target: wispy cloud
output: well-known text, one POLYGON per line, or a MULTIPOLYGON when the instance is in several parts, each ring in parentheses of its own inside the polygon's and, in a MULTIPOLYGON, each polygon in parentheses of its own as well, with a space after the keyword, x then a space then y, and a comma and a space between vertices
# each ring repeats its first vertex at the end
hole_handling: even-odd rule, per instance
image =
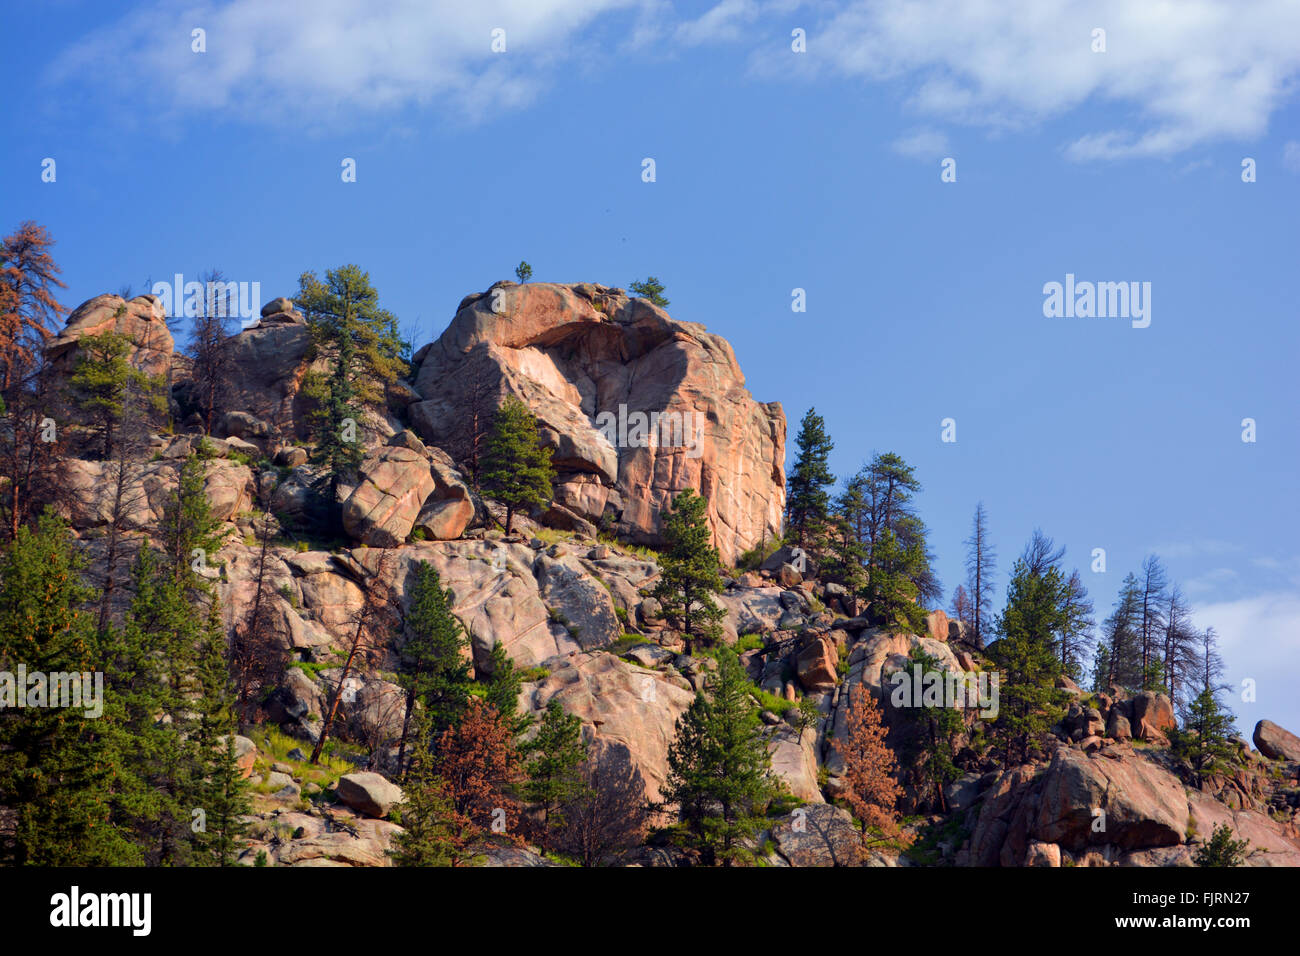
POLYGON ((925 161, 937 160, 950 155, 950 147, 948 137, 943 132, 927 128, 923 128, 908 133, 893 142, 891 146, 894 152, 907 157, 925 161))
POLYGON ((1258 719, 1270 719, 1295 732, 1300 732, 1300 694, 1295 693, 1300 684, 1300 595, 1292 591, 1275 591, 1231 601, 1203 604, 1195 607, 1194 616, 1198 626, 1212 626, 1219 637, 1221 650, 1228 666, 1227 676, 1236 693, 1228 702, 1238 717, 1238 726, 1248 735, 1258 719), (1243 679, 1253 681, 1256 701, 1245 700, 1240 693, 1243 679))
POLYGON ((971 3, 966 0, 856 0, 839 8, 809 40, 831 69, 842 74, 902 84, 916 113, 988 128, 1020 128, 1054 118, 1094 103, 1118 107, 1110 113, 1135 117, 1126 125, 1082 131, 1064 148, 1068 158, 1083 161, 1171 155, 1211 141, 1253 139, 1265 133, 1270 117, 1294 90, 1300 69, 1300 6, 1290 0, 1262 0, 1245 6, 1235 0, 1185 0, 1179 3, 1134 3, 1129 0, 1003 0, 997 3, 971 3), (1105 29, 1106 52, 1093 52, 1093 30, 1105 29))
POLYGON ((1300 174, 1300 141, 1296 141, 1292 140, 1285 143, 1283 149, 1283 163, 1286 168, 1292 172, 1300 174))
POLYGON ((227 0, 185 4, 147 3, 69 46, 52 62, 47 79, 56 84, 72 84, 165 114, 186 111, 214 112, 263 123, 285 120, 325 126, 335 117, 433 104, 472 120, 524 105, 536 99, 556 66, 575 57, 583 46, 583 32, 616 11, 653 12, 660 5, 646 0, 377 0, 362 5, 344 0, 227 0), (195 29, 205 30, 206 53, 193 52, 190 36, 195 29), (493 30, 504 30, 505 52, 492 52, 493 30))

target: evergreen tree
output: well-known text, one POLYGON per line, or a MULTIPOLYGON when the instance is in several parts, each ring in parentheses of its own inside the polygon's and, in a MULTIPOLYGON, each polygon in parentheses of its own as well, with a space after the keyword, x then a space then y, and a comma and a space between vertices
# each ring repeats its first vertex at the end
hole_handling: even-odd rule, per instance
POLYGON ((858 595, 867 583, 867 570, 868 550, 862 539, 866 521, 866 504, 863 492, 864 480, 861 475, 855 475, 847 481, 844 490, 833 502, 829 524, 830 535, 826 547, 826 556, 820 567, 821 577, 841 584, 853 595, 858 595))
POLYGON ((924 628, 926 613, 918 602, 918 590, 915 579, 926 560, 920 546, 916 541, 909 547, 904 547, 891 529, 886 528, 879 537, 872 552, 872 565, 869 571, 867 584, 862 592, 868 603, 867 616, 873 624, 918 633, 924 628))
POLYGON ((531 279, 533 272, 532 267, 525 261, 521 261, 514 271, 519 284, 527 283, 531 279))
POLYGON ((120 716, 110 690, 101 684, 104 712, 98 717, 86 715, 95 708, 84 696, 94 688, 82 683, 81 707, 50 706, 54 689, 48 682, 48 675, 104 673, 105 643, 84 606, 92 595, 82 582, 84 561, 73 548, 64 522, 49 513, 40 518, 36 529, 21 527, 11 545, 0 557, 0 669, 9 679, 0 682, 0 791, 11 814, 9 834, 0 836, 0 861, 20 865, 53 866, 138 865, 143 859, 137 848, 109 822, 120 787, 119 770, 131 744, 120 735, 120 716), (18 683, 18 666, 25 668, 29 680, 18 683), (16 707, 18 695, 34 706, 16 707), (47 675, 38 684, 31 679, 34 674, 47 675))
POLYGON ((587 748, 582 736, 582 722, 577 716, 566 713, 558 699, 552 698, 538 726, 538 732, 526 749, 531 756, 525 768, 528 779, 524 791, 527 801, 541 808, 544 831, 564 825, 563 806, 575 797, 582 785, 579 769, 587 756, 587 748))
POLYGON ((1171 750, 1175 756, 1188 762, 1198 788, 1203 788, 1208 777, 1230 773, 1236 750, 1230 739, 1234 731, 1235 716, 1219 703, 1215 687, 1204 688, 1190 704, 1184 727, 1171 733, 1171 750))
POLYGON ((679 841, 699 852, 704 865, 730 865, 751 861, 752 853, 741 844, 759 828, 764 811, 774 792, 769 773, 769 755, 749 685, 737 655, 725 647, 717 655, 718 669, 706 684, 708 695, 700 693, 676 725, 676 736, 668 751, 668 779, 663 792, 666 804, 678 808, 680 824, 676 834, 679 841))
POLYGON ((413 570, 414 580, 409 587, 409 606, 405 616, 407 639, 401 651, 396 683, 406 691, 406 707, 399 753, 399 766, 403 766, 412 715, 418 702, 428 715, 431 734, 437 735, 452 725, 463 711, 468 698, 470 689, 469 662, 463 652, 470 646, 460 621, 451 613, 452 595, 450 589, 443 589, 438 571, 426 561, 420 561, 413 570))
POLYGON ((215 602, 209 611, 207 629, 200 648, 197 675, 199 695, 195 703, 193 725, 188 743, 194 754, 196 766, 191 824, 198 862, 216 866, 232 866, 240 853, 248 824, 242 817, 252 812, 247 782, 240 774, 233 738, 238 730, 235 711, 236 700, 225 657, 224 629, 215 602), (203 811, 197 820, 193 810, 203 811))
POLYGON ((548 503, 553 495, 552 482, 556 473, 551 461, 552 449, 540 447, 537 420, 523 403, 513 396, 507 396, 495 417, 484 455, 482 481, 485 491, 506 506, 506 535, 511 533, 513 516, 516 511, 548 503))
POLYGON ((1139 623, 1140 672, 1143 676, 1143 688, 1162 689, 1162 683, 1156 683, 1154 677, 1154 664, 1157 660, 1165 626, 1164 607, 1167 597, 1167 580, 1166 573, 1157 556, 1151 554, 1143 561, 1141 580, 1141 611, 1139 623))
POLYGON ((429 713, 423 711, 417 718, 411 762, 404 781, 405 800, 398 809, 403 831, 395 836, 389 854, 395 866, 439 867, 456 866, 466 861, 468 844, 478 831, 467 817, 456 810, 443 782, 436 772, 436 760, 431 751, 433 728, 429 713))
POLYGON ((1227 825, 1215 825, 1209 841, 1196 852, 1193 863, 1198 867, 1240 867, 1245 861, 1250 844, 1248 840, 1233 840, 1233 830, 1227 825))
POLYGON ((1063 621, 1061 630, 1057 636, 1057 645, 1063 673, 1076 681, 1082 676, 1084 648, 1090 645, 1091 632, 1095 626, 1093 606, 1079 572, 1076 568, 1065 584, 1063 595, 1063 621))
POLYGON ((630 288, 635 296, 647 299, 660 308, 666 308, 670 303, 663 295, 664 287, 655 276, 648 276, 646 280, 632 282, 630 288))
POLYGON ((1104 685, 1095 689, 1104 691, 1112 684, 1133 689, 1141 687, 1144 681, 1141 653, 1140 627, 1142 592, 1141 586, 1136 576, 1130 572, 1123 580, 1120 593, 1112 613, 1103 623, 1101 640, 1105 643, 1107 667, 1104 685))
POLYGON ((815 408, 810 408, 803 418, 796 441, 798 454, 787 483, 786 516, 787 535, 803 548, 817 541, 824 532, 829 516, 829 495, 826 489, 834 484, 835 479, 829 468, 829 455, 834 446, 825 429, 824 419, 816 413, 815 408))
POLYGON ((223 523, 213 515, 205 489, 206 477, 206 462, 197 455, 190 455, 181 463, 177 489, 168 496, 158 530, 163 545, 166 570, 176 583, 197 596, 197 592, 209 593, 210 585, 203 571, 219 550, 228 532, 223 523))
POLYGON ((533 724, 533 716, 519 712, 518 701, 523 682, 523 675, 509 656, 503 644, 497 642, 493 647, 489 655, 486 684, 482 691, 482 699, 493 708, 510 730, 512 739, 524 733, 533 724))
POLYGON ((126 418, 145 417, 166 409, 166 400, 161 379, 134 368, 128 360, 133 346, 127 337, 114 331, 85 337, 78 340, 79 356, 68 382, 74 404, 86 418, 95 436, 102 459, 111 459, 116 449, 117 432, 126 418))
POLYGON ((196 728, 194 700, 202 694, 199 684, 199 653, 204 644, 206 623, 185 598, 182 586, 165 573, 153 550, 145 545, 138 552, 132 568, 133 596, 121 634, 115 671, 121 677, 131 675, 131 682, 116 689, 125 704, 136 749, 131 761, 139 778, 148 788, 133 806, 134 828, 151 865, 188 865, 194 849, 190 822, 205 769, 189 738, 196 728))
POLYGON ((1023 761, 1037 753, 1046 730, 1064 714, 1065 694, 1054 686, 1062 668, 1054 652, 1055 639, 1065 625, 1064 601, 1065 583, 1058 567, 1046 564, 1040 572, 1023 556, 1015 565, 1005 608, 997 623, 1000 638, 992 649, 992 657, 1001 675, 998 713, 992 728, 994 740, 1006 766, 1023 761))
POLYGON ((928 548, 926 527, 916 511, 914 497, 922 490, 913 468, 895 453, 875 454, 871 463, 862 470, 864 496, 866 503, 866 543, 869 567, 897 562, 897 555, 891 555, 888 561, 883 562, 877 553, 888 532, 895 539, 900 553, 907 556, 905 573, 920 605, 942 601, 943 590, 932 568, 934 557, 928 548))
POLYGON ((315 356, 326 359, 330 369, 325 375, 311 374, 304 382, 303 392, 316 401, 317 407, 312 420, 314 441, 313 461, 330 470, 330 501, 335 503, 340 482, 353 474, 365 454, 358 430, 365 406, 379 402, 385 385, 393 382, 405 371, 401 356, 401 339, 395 315, 378 306, 378 293, 371 284, 369 274, 353 264, 326 271, 323 282, 314 272, 303 272, 295 300, 307 319, 315 356))
MULTIPOLYGON (((920 743, 913 753, 910 768, 920 794, 929 794, 933 804, 941 812, 947 812, 945 793, 947 786, 961 776, 962 771, 955 762, 956 743, 965 728, 961 709, 942 702, 932 707, 914 699, 911 707, 900 708, 906 720, 910 722, 920 743)), ((923 674, 943 674, 945 669, 938 659, 928 654, 919 646, 911 651, 909 670, 914 666, 920 666, 923 674)))
POLYGON ((652 594, 659 600, 666 616, 678 624, 685 638, 686 653, 690 655, 697 640, 707 646, 718 640, 721 633, 720 621, 725 617, 725 611, 717 606, 712 596, 723 591, 718 553, 711 543, 711 533, 706 514, 706 500, 688 488, 678 494, 664 520, 665 549, 662 553, 660 578, 652 594))

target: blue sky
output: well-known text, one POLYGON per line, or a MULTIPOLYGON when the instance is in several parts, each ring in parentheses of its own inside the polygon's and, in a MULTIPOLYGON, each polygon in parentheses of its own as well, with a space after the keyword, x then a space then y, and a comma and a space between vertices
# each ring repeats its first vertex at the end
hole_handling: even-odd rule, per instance
POLYGON ((39 5, 4 4, 11 104, 0 119, 0 229, 31 217, 51 228, 72 306, 98 293, 216 266, 236 280, 261 282, 263 300, 294 291, 297 274, 355 261, 369 270, 385 304, 428 341, 444 328, 462 295, 482 290, 527 258, 538 280, 627 284, 652 272, 665 283, 673 317, 700 322, 731 340, 755 398, 783 402, 793 436, 806 409, 816 405, 836 443, 832 466, 846 476, 876 451, 894 450, 915 465, 944 587, 957 585, 972 510, 984 500, 1004 573, 1036 525, 1067 546, 1104 618, 1124 574, 1155 550, 1222 638, 1232 680, 1255 679, 1258 702, 1233 702, 1246 733, 1263 716, 1300 730, 1300 524, 1295 497, 1300 444, 1296 275, 1300 202, 1300 5, 1196 0, 1178 5, 1011 0, 1004 4, 609 0, 431 3, 295 3, 108 4, 55 0, 39 5), (1151 282, 1151 326, 1141 330, 1118 318, 1044 318, 1042 286, 1070 273, 1082 280, 1151 282), (1087 570, 1094 547, 1107 549, 1107 573, 1087 570), (790 311, 792 289, 806 289, 807 313, 790 311), (956 419, 957 442, 941 442, 941 419, 956 419), (357 160, 357 182, 340 181, 343 158, 357 160), (957 182, 940 181, 943 158, 956 159, 957 182), (1242 158, 1255 159, 1258 181, 1242 182, 1242 158), (40 181, 44 158, 56 159, 57 181, 40 181), (1240 440, 1245 417, 1257 421, 1257 442, 1240 440), (641 181, 643 158, 655 158, 656 182, 641 181), (192 52, 192 29, 205 29, 206 53, 192 52), (506 52, 491 52, 494 28, 505 29, 506 52), (1106 52, 1092 52, 1094 28, 1106 30, 1106 52), (807 52, 790 49, 796 27, 806 32, 807 52))

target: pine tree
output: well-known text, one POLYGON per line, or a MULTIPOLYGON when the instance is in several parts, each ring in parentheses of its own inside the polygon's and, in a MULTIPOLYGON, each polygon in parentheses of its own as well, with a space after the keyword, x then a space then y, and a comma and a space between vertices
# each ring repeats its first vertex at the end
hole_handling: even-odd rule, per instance
POLYGON ((196 763, 191 823, 198 862, 215 866, 232 866, 240 853, 249 824, 242 818, 252 811, 247 781, 243 779, 238 766, 234 742, 237 726, 235 711, 236 701, 225 657, 224 631, 219 613, 213 601, 199 653, 197 673, 198 696, 188 744, 192 749, 196 763), (202 810, 197 820, 193 810, 202 810))
POLYGON ((1160 689, 1163 682, 1157 682, 1154 677, 1154 664, 1159 662, 1157 657, 1165 627, 1164 606, 1167 599, 1167 582, 1166 573, 1157 556, 1151 554, 1143 561, 1141 580, 1141 611, 1139 623, 1140 667, 1143 689, 1160 689))
POLYGON ((522 284, 527 282, 532 278, 533 271, 530 265, 525 261, 521 261, 514 271, 518 282, 522 284))
POLYGON ((398 808, 403 832, 396 835, 389 853, 395 866, 441 867, 459 865, 467 861, 467 847, 478 830, 467 817, 456 810, 442 780, 436 772, 436 760, 431 751, 433 730, 429 714, 423 711, 417 718, 410 766, 403 781, 406 800, 398 808))
POLYGON ((996 555, 990 540, 987 525, 987 515, 982 500, 977 506, 973 521, 972 532, 966 543, 968 549, 965 563, 971 609, 972 640, 976 648, 983 648, 985 634, 992 622, 993 614, 992 606, 996 555))
POLYGON ((895 806, 903 791, 894 776, 898 759, 886 742, 886 730, 882 723, 880 709, 872 695, 859 684, 851 688, 845 733, 833 740, 832 745, 844 761, 843 796, 859 823, 864 848, 879 844, 897 842, 901 838, 895 806))
POLYGON ((1194 864, 1198 867, 1239 867, 1245 862, 1250 845, 1248 840, 1233 840, 1233 831, 1227 824, 1215 826, 1212 832, 1211 839, 1197 851, 1194 857, 1194 864))
POLYGON ((482 690, 482 699, 494 709, 510 730, 512 740, 524 733, 533 724, 533 716, 519 712, 518 701, 523 682, 523 675, 510 657, 503 643, 494 644, 489 654, 486 683, 482 690))
POLYGON ((653 592, 667 617, 679 625, 685 639, 686 653, 691 654, 697 640, 707 647, 717 641, 721 633, 719 622, 725 617, 725 611, 717 606, 712 596, 723 591, 718 553, 711 543, 711 533, 706 514, 706 500, 688 488, 678 494, 670 511, 665 514, 663 536, 667 546, 662 553, 660 578, 653 592))
POLYGON ((158 530, 163 546, 166 570, 177 584, 183 586, 191 594, 207 594, 211 588, 203 570, 219 550, 228 532, 223 523, 213 515, 205 489, 207 463, 197 455, 191 455, 182 461, 178 477, 178 487, 168 496, 158 530))
MULTIPOLYGON (((947 812, 945 793, 947 786, 961 776, 962 771, 955 762, 956 743, 965 728, 961 709, 942 702, 934 706, 913 700, 912 706, 899 709, 906 720, 911 723, 920 745, 912 755, 910 767, 919 794, 932 794, 933 805, 941 812, 947 812)), ((938 659, 928 654, 919 646, 911 651, 909 669, 919 665, 923 674, 943 674, 945 669, 938 659)))
POLYGON ((403 768, 412 715, 418 702, 428 714, 432 734, 439 734, 452 725, 463 711, 469 695, 470 684, 469 663, 464 654, 470 643, 459 621, 451 612, 452 596, 450 589, 443 589, 438 571, 426 561, 420 561, 413 570, 414 580, 409 587, 409 606, 405 615, 406 642, 401 650, 396 683, 406 691, 406 706, 399 752, 398 765, 403 768))
POLYGON ((1084 649, 1091 645, 1091 634, 1095 625, 1093 606, 1079 572, 1076 568, 1064 585, 1062 610, 1063 614, 1062 628, 1057 636, 1057 645, 1063 673, 1077 681, 1082 676, 1084 649))
POLYGON ((1216 639, 1212 629, 1207 629, 1202 635, 1200 691, 1188 706, 1183 728, 1171 732, 1171 749, 1175 757, 1188 761, 1198 788, 1203 788, 1209 777, 1231 773, 1235 749, 1230 739, 1234 732, 1235 715, 1220 703, 1218 694, 1227 687, 1221 682, 1222 664, 1215 648, 1216 639))
POLYGON ((64 522, 49 513, 41 517, 35 530, 24 526, 0 559, 0 669, 9 679, 0 683, 0 793, 12 815, 9 835, 0 837, 0 861, 21 865, 50 866, 138 865, 144 859, 129 838, 110 824, 119 784, 118 769, 131 744, 120 737, 120 715, 111 690, 101 684, 104 712, 98 717, 86 716, 93 707, 84 697, 94 687, 82 684, 82 707, 48 706, 53 689, 48 683, 31 684, 31 675, 105 673, 105 642, 84 606, 92 594, 82 581, 84 561, 73 548, 64 522), (16 680, 20 664, 30 677, 21 685, 16 680), (16 707, 18 694, 39 706, 16 707), (40 699, 30 697, 29 689, 39 688, 40 699))
POLYGON ((1037 566, 1023 557, 1016 562, 1009 587, 1006 606, 996 625, 1001 636, 992 650, 992 657, 1001 674, 998 714, 993 723, 993 738, 1006 766, 1028 759, 1038 752, 1046 730, 1064 714, 1065 694, 1054 686, 1062 668, 1054 650, 1056 637, 1065 625, 1064 599, 1065 583, 1059 569, 1051 564, 1037 566))
POLYGON ((1198 674, 1196 655, 1196 643, 1199 637, 1191 619, 1190 609, 1180 589, 1175 585, 1170 591, 1165 612, 1165 626, 1163 656, 1163 670, 1166 682, 1166 690, 1179 713, 1184 710, 1188 696, 1186 688, 1195 686, 1198 674))
POLYGON ((863 492, 864 479, 858 474, 847 481, 844 490, 833 502, 829 523, 829 539, 826 545, 826 556, 820 567, 821 579, 838 582, 856 597, 866 584, 868 551, 862 537, 866 521, 866 504, 863 492))
POLYGON ((875 454, 871 463, 862 470, 864 499, 866 503, 866 543, 869 568, 897 562, 899 555, 907 555, 905 575, 912 586, 918 604, 931 604, 942 600, 943 590, 932 568, 934 557, 928 548, 926 527, 916 511, 914 498, 922 489, 912 467, 895 453, 875 454), (883 562, 878 551, 887 534, 892 534, 899 551, 883 562))
POLYGON ((926 615, 918 600, 918 588, 914 581, 926 559, 917 542, 906 548, 899 542, 892 529, 886 528, 878 539, 872 552, 872 565, 869 571, 867 583, 862 593, 868 602, 867 617, 873 624, 918 633, 923 629, 926 615))
POLYGON ((336 502, 340 483, 354 473, 365 452, 358 431, 365 406, 379 402, 385 385, 394 382, 405 370, 401 357, 401 340, 395 315, 378 306, 378 293, 371 284, 369 274, 353 264, 326 271, 323 282, 313 271, 302 273, 295 301, 305 314, 316 356, 327 360, 330 369, 324 376, 312 374, 304 381, 303 391, 318 403, 313 419, 314 461, 330 470, 330 502, 336 502))
POLYGON ((166 573, 151 547, 142 546, 132 567, 133 596, 122 631, 114 672, 132 679, 118 688, 128 712, 136 749, 130 761, 140 781, 148 786, 149 792, 137 795, 134 828, 151 865, 187 865, 194 850, 191 828, 192 813, 203 774, 202 762, 189 739, 195 727, 195 699, 199 697, 199 653, 205 641, 205 619, 198 616, 178 583, 166 573))
POLYGON ((511 534, 513 514, 519 510, 548 503, 553 495, 552 482, 556 473, 551 461, 552 449, 540 447, 537 420, 523 403, 513 396, 507 396, 494 420, 484 456, 482 480, 485 491, 506 506, 506 534, 511 534))
POLYGON ((824 533, 829 516, 829 495, 826 489, 834 484, 835 479, 829 468, 829 455, 834 446, 826 432, 824 420, 816 413, 815 408, 810 408, 803 418, 796 441, 798 454, 787 483, 786 516, 786 532, 800 547, 806 547, 824 533))
POLYGON ((540 807, 544 837, 550 829, 564 825, 563 806, 575 797, 582 784, 579 769, 587 756, 587 748, 582 735, 582 722, 577 716, 566 713, 558 699, 552 698, 539 724, 536 736, 528 743, 527 751, 531 756, 525 767, 528 779, 524 791, 527 801, 540 807))
POLYGON ((1142 590, 1137 577, 1130 572, 1123 580, 1120 593, 1112 613, 1103 623, 1101 640, 1105 643, 1108 668, 1103 685, 1094 689, 1104 691, 1112 684, 1133 689, 1140 688, 1144 684, 1141 654, 1141 640, 1140 633, 1142 590))
POLYGON ((632 282, 630 288, 635 296, 647 299, 660 308, 665 308, 671 303, 663 296, 664 286, 655 276, 648 276, 646 280, 632 282))
POLYGON ((117 432, 125 418, 145 417, 166 410, 166 399, 161 379, 134 368, 128 360, 133 345, 127 337, 113 331, 97 335, 85 336, 78 340, 79 357, 68 382, 74 404, 86 418, 96 437, 102 459, 107 460, 114 457, 117 432))
POLYGON ((949 617, 962 623, 973 630, 973 606, 968 593, 963 585, 959 584, 954 590, 948 612, 949 617))
POLYGON ((769 774, 770 759, 748 680, 735 653, 725 647, 717 653, 718 669, 706 685, 708 695, 700 693, 676 725, 676 736, 668 751, 668 779, 663 791, 666 805, 678 807, 680 822, 677 839, 699 852, 705 865, 731 865, 752 861, 753 855, 742 843, 756 832, 774 789, 769 774))

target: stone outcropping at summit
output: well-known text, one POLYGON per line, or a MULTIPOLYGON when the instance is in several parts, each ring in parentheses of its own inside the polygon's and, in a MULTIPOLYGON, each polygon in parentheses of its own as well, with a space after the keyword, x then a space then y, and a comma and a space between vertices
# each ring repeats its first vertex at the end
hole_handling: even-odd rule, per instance
POLYGON ((730 344, 698 324, 674 320, 652 303, 606 286, 502 283, 464 300, 447 330, 421 354, 414 384, 420 398, 409 407, 410 421, 421 437, 463 459, 463 435, 479 401, 493 409, 507 393, 520 398, 538 418, 557 467, 556 502, 577 515, 641 543, 659 544, 660 513, 680 490, 691 486, 707 498, 716 543, 724 563, 779 533, 784 500, 785 416, 778 403, 757 403, 747 390, 730 344), (631 420, 635 413, 681 416, 640 443, 635 427, 625 428, 627 441, 606 423, 631 420))

